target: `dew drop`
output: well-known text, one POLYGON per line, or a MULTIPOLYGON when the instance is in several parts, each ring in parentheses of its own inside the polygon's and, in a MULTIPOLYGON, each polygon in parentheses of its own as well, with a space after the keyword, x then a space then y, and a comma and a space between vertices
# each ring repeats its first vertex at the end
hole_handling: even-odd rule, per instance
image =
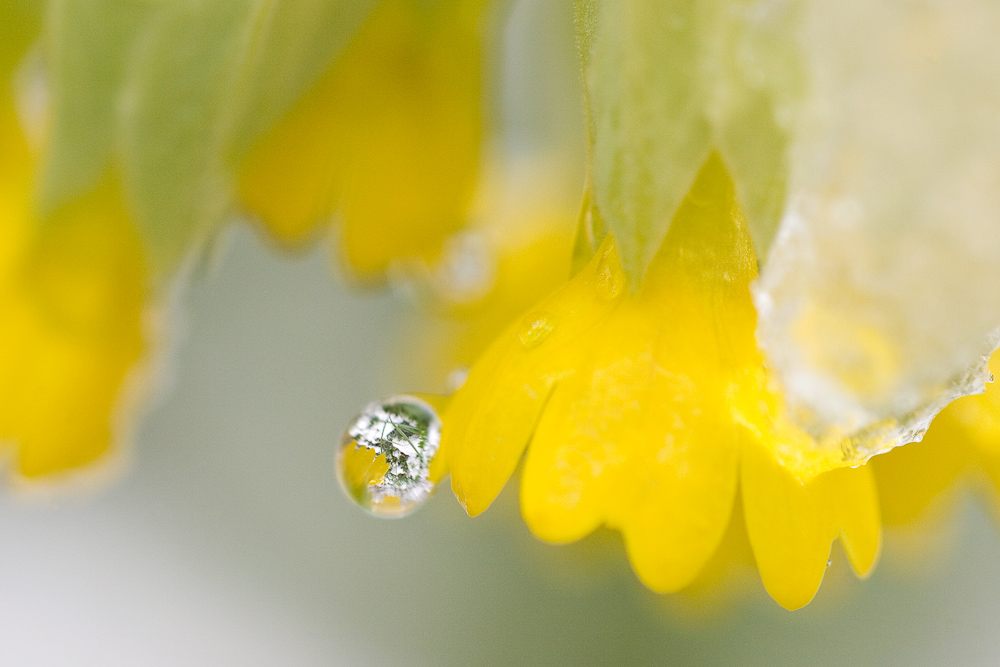
POLYGON ((555 327, 554 319, 549 313, 543 312, 536 312, 528 315, 524 318, 519 334, 520 341, 524 347, 530 349, 535 347, 542 343, 551 333, 555 327))
POLYGON ((445 382, 448 393, 455 393, 464 385, 468 377, 471 368, 462 365, 461 367, 455 368, 447 375, 445 382))
POLYGON ((400 519, 418 509, 432 494, 435 485, 429 478, 430 464, 439 447, 442 423, 435 410, 427 403, 413 396, 399 395, 370 404, 353 420, 342 436, 337 457, 337 473, 341 486, 349 497, 363 509, 377 516, 400 519))
POLYGON ((489 293, 496 280, 496 253, 482 233, 466 230, 448 238, 437 266, 432 270, 431 282, 439 297, 453 304, 466 304, 475 302, 489 293))
POLYGON ((615 265, 615 260, 610 251, 605 251, 600 260, 596 269, 596 280, 597 286, 602 296, 608 299, 612 299, 618 296, 624 287, 624 277, 621 271, 616 269, 615 265))

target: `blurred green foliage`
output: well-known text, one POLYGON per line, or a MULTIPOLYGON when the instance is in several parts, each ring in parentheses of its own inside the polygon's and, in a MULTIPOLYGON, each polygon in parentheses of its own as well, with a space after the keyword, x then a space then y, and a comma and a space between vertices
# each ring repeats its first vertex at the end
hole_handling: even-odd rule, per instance
POLYGON ((172 271, 195 239, 209 235, 222 218, 230 202, 235 169, 247 149, 317 79, 337 53, 342 50, 375 3, 371 0, 304 0, 293 2, 238 0, 223 2, 116 0, 53 0, 49 5, 44 47, 50 79, 52 138, 42 177, 41 208, 49 211, 91 187, 108 168, 123 178, 129 202, 146 244, 154 277, 172 271))
POLYGON ((794 11, 778 8, 776 16, 758 17, 752 4, 731 0, 715 3, 692 0, 577 0, 577 22, 589 113, 591 203, 616 237, 623 264, 633 283, 638 284, 665 237, 670 222, 712 148, 721 152, 737 186, 759 257, 765 257, 776 227, 784 198, 789 122, 800 82, 792 31, 794 11))

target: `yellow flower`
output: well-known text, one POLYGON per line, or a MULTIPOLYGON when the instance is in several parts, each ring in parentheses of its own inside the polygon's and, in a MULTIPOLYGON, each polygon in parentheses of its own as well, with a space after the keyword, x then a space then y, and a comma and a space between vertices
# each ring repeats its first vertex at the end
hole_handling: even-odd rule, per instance
MULTIPOLYGON (((150 243, 163 242, 188 254, 200 239, 183 228, 152 224, 136 211, 137 202, 149 203, 150 191, 136 192, 135 160, 117 154, 107 158, 108 168, 53 200, 38 196, 48 185, 42 165, 61 164, 65 146, 119 133, 110 114, 90 124, 67 122, 65 109, 84 98, 85 86, 66 89, 61 57, 52 57, 53 115, 39 146, 29 146, 17 118, 11 75, 37 31, 40 17, 29 26, 15 7, 5 29, 0 60, 5 87, 0 110, 0 377, 0 441, 10 448, 16 471, 23 477, 37 477, 70 470, 103 458, 122 434, 148 345, 144 322, 148 303, 170 276, 150 276, 150 243), (123 183, 115 170, 130 176, 123 183)), ((431 6, 409 0, 381 1, 363 29, 308 94, 253 150, 243 165, 239 190, 245 204, 263 218, 277 239, 292 243, 307 239, 321 219, 335 212, 346 220, 340 247, 361 279, 377 279, 396 258, 429 258, 439 251, 443 238, 465 223, 479 158, 483 2, 447 2, 431 6)), ((79 55, 87 73, 129 53, 119 42, 102 43, 79 55)), ((108 80, 107 86, 86 93, 98 96, 147 82, 108 80)), ((135 32, 151 15, 139 14, 123 30, 135 32)), ((207 105, 216 88, 190 91, 207 105)), ((167 190, 172 182, 168 174, 154 184, 167 190)), ((47 26, 57 38, 65 26, 47 26)), ((209 117, 199 131, 212 132, 209 117)), ((192 157, 191 170, 203 167, 192 157)))
POLYGON ((464 225, 473 194, 480 151, 481 115, 481 34, 485 2, 453 0, 431 4, 405 0, 382 1, 352 43, 298 105, 254 148, 240 176, 239 194, 246 207, 260 218, 277 239, 293 244, 307 239, 333 214, 341 221, 339 250, 360 280, 378 279, 395 259, 432 259, 439 252, 444 238, 464 225))
POLYGON ((81 198, 43 215, 34 208, 32 179, 36 161, 19 126, 11 94, 0 95, 0 255, 0 400, 0 443, 11 460, 14 474, 24 479, 61 473, 103 458, 122 431, 128 394, 126 379, 145 349, 142 321, 147 282, 144 259, 137 233, 128 219, 118 191, 111 179, 81 198))
POLYGON ((546 541, 573 542, 603 524, 621 530, 636 574, 654 591, 678 591, 692 582, 721 543, 739 492, 748 534, 765 587, 778 602, 791 609, 806 605, 816 592, 826 567, 831 541, 839 536, 857 574, 868 574, 879 551, 880 529, 876 489, 864 455, 847 442, 819 445, 784 419, 779 398, 770 391, 754 337, 756 320, 749 287, 757 272, 754 255, 727 172, 715 154, 704 165, 638 290, 630 292, 610 235, 584 270, 504 333, 480 359, 446 411, 441 452, 432 473, 437 479, 449 470, 456 496, 472 516, 485 510, 513 472, 526 447, 521 492, 522 513, 531 530, 546 541))
MULTIPOLYGON (((44 21, 41 12, 10 6, 0 42, 0 77, 5 85, 0 102, 0 373, 0 442, 7 446, 20 477, 38 477, 67 471, 103 458, 122 434, 148 354, 147 306, 170 281, 181 257, 189 257, 220 220, 231 181, 229 153, 240 166, 239 196, 279 240, 292 244, 308 239, 326 216, 343 217, 341 250, 361 280, 378 279, 394 260, 433 259, 446 236, 466 223, 478 167, 481 129, 483 2, 420 3, 414 0, 386 0, 378 5, 345 51, 338 48, 327 73, 261 141, 254 133, 232 137, 234 118, 246 120, 237 131, 258 128, 257 109, 252 86, 265 84, 271 66, 294 69, 290 90, 315 57, 316 44, 295 45, 286 55, 281 28, 314 15, 334 36, 351 30, 367 10, 324 11, 293 7, 278 11, 220 6, 216 38, 197 37, 227 53, 219 72, 208 60, 174 71, 175 61, 155 49, 137 55, 127 45, 140 34, 168 35, 171 21, 199 21, 199 15, 163 7, 131 14, 113 39, 74 41, 74 11, 91 11, 71 4, 46 16, 49 107, 40 111, 40 135, 30 145, 18 121, 11 75, 44 21), (261 18, 261 31, 251 45, 225 41, 249 17, 261 18), (205 113, 160 115, 155 92, 162 89, 178 107, 189 104, 205 113), (247 90, 227 89, 230 74, 251 76, 247 90), (159 142, 172 133, 179 135, 157 162, 159 142), (133 102, 122 114, 111 113, 122 95, 133 102), (217 85, 206 84, 194 67, 204 67, 217 85), (73 112, 81 107, 94 112, 93 118, 73 112)), ((109 4, 95 20, 115 13, 109 4)), ((289 91, 269 91, 277 101, 289 91)))

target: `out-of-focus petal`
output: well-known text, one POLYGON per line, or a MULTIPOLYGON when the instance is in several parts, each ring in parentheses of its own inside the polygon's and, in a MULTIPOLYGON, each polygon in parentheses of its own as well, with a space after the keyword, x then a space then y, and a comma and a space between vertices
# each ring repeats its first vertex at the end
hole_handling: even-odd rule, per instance
POLYGON ((361 280, 377 280, 394 260, 413 258, 432 259, 440 250, 443 237, 466 224, 480 155, 482 34, 485 2, 452 1, 430 4, 406 0, 383 1, 347 49, 307 96, 253 150, 242 172, 239 189, 244 204, 261 219, 277 239, 294 244, 310 237, 332 214, 340 219, 340 251, 361 280))
POLYGON ((6 160, 0 170, 0 377, 0 439, 11 449, 15 472, 29 479, 66 471, 103 457, 122 428, 125 380, 145 349, 141 312, 146 298, 146 267, 138 235, 129 220, 119 191, 111 179, 95 190, 39 221, 32 206, 30 176, 35 165, 11 108, 0 119, 0 140, 6 160))

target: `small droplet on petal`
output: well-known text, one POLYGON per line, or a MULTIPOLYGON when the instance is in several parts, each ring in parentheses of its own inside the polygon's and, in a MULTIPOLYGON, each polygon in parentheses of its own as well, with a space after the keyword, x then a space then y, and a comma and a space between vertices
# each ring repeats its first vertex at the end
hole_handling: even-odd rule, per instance
POLYGON ((551 333, 555 327, 555 323, 553 318, 549 313, 543 312, 534 312, 524 318, 519 334, 520 341, 524 347, 530 349, 535 347, 542 343, 551 333))
POLYGON ((349 497, 363 509, 377 516, 389 518, 398 518, 411 514, 433 494, 434 484, 429 478, 430 465, 439 447, 442 423, 436 411, 426 402, 412 396, 400 395, 370 404, 354 419, 342 436, 337 459, 337 471, 340 484, 349 497))
POLYGON ((625 276, 621 271, 616 269, 615 260, 610 251, 605 251, 598 264, 596 271, 596 281, 598 289, 603 297, 610 300, 618 296, 622 291, 625 285, 625 276))

